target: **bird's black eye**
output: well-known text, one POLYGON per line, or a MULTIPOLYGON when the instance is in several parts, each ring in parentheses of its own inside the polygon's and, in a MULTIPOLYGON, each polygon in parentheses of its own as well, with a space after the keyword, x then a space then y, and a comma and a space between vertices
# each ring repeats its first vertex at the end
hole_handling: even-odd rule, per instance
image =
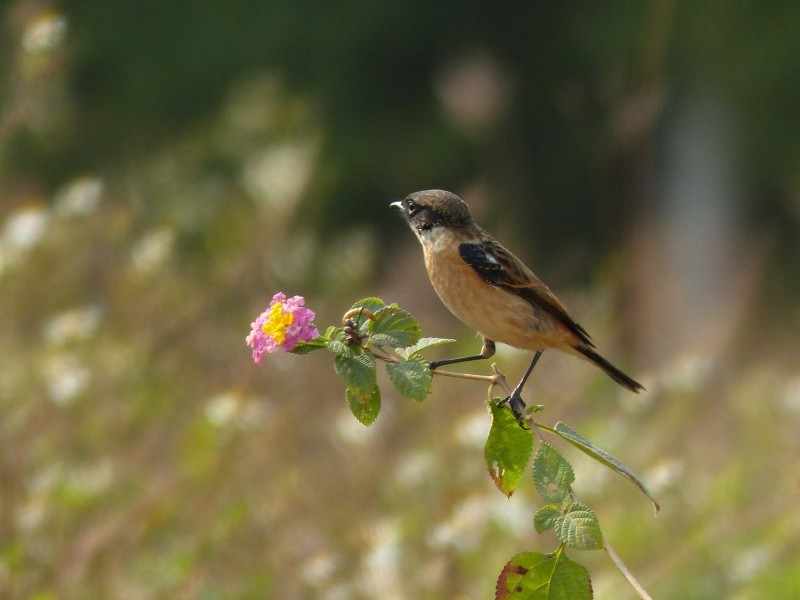
POLYGON ((408 199, 406 202, 406 207, 409 215, 412 216, 417 212, 419 211, 420 207, 415 201, 408 199))

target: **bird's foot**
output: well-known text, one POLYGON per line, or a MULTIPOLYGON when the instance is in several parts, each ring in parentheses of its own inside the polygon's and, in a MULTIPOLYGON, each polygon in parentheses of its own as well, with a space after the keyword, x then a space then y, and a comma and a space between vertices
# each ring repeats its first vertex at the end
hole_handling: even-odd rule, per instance
POLYGON ((521 398, 521 394, 515 390, 512 394, 504 399, 500 404, 506 404, 512 412, 520 427, 524 429, 530 429, 528 422, 528 412, 526 409, 526 402, 521 398))

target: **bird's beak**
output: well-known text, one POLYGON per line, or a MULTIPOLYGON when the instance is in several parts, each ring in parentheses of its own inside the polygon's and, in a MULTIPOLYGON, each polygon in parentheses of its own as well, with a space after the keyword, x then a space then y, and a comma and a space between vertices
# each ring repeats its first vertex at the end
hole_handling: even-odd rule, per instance
POLYGON ((390 206, 392 206, 396 207, 401 210, 403 209, 402 201, 395 201, 390 204, 390 206))

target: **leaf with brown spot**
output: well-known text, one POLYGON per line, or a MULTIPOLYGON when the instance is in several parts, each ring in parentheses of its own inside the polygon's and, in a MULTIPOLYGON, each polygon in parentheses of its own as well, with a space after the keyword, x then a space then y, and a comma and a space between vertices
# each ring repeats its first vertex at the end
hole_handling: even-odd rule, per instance
POLYGON ((553 554, 544 554, 536 552, 526 552, 516 555, 506 564, 498 577, 495 596, 495 600, 591 600, 593 596, 591 581, 587 570, 581 565, 569 559, 561 547, 553 554))

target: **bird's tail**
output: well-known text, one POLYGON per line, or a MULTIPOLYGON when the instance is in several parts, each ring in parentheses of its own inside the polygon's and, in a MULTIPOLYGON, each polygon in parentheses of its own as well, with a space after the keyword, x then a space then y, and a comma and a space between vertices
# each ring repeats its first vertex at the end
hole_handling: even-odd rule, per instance
POLYGON ((633 392, 637 393, 645 389, 642 385, 616 367, 590 347, 583 345, 573 347, 576 351, 585 357, 600 368, 616 382, 633 392))

